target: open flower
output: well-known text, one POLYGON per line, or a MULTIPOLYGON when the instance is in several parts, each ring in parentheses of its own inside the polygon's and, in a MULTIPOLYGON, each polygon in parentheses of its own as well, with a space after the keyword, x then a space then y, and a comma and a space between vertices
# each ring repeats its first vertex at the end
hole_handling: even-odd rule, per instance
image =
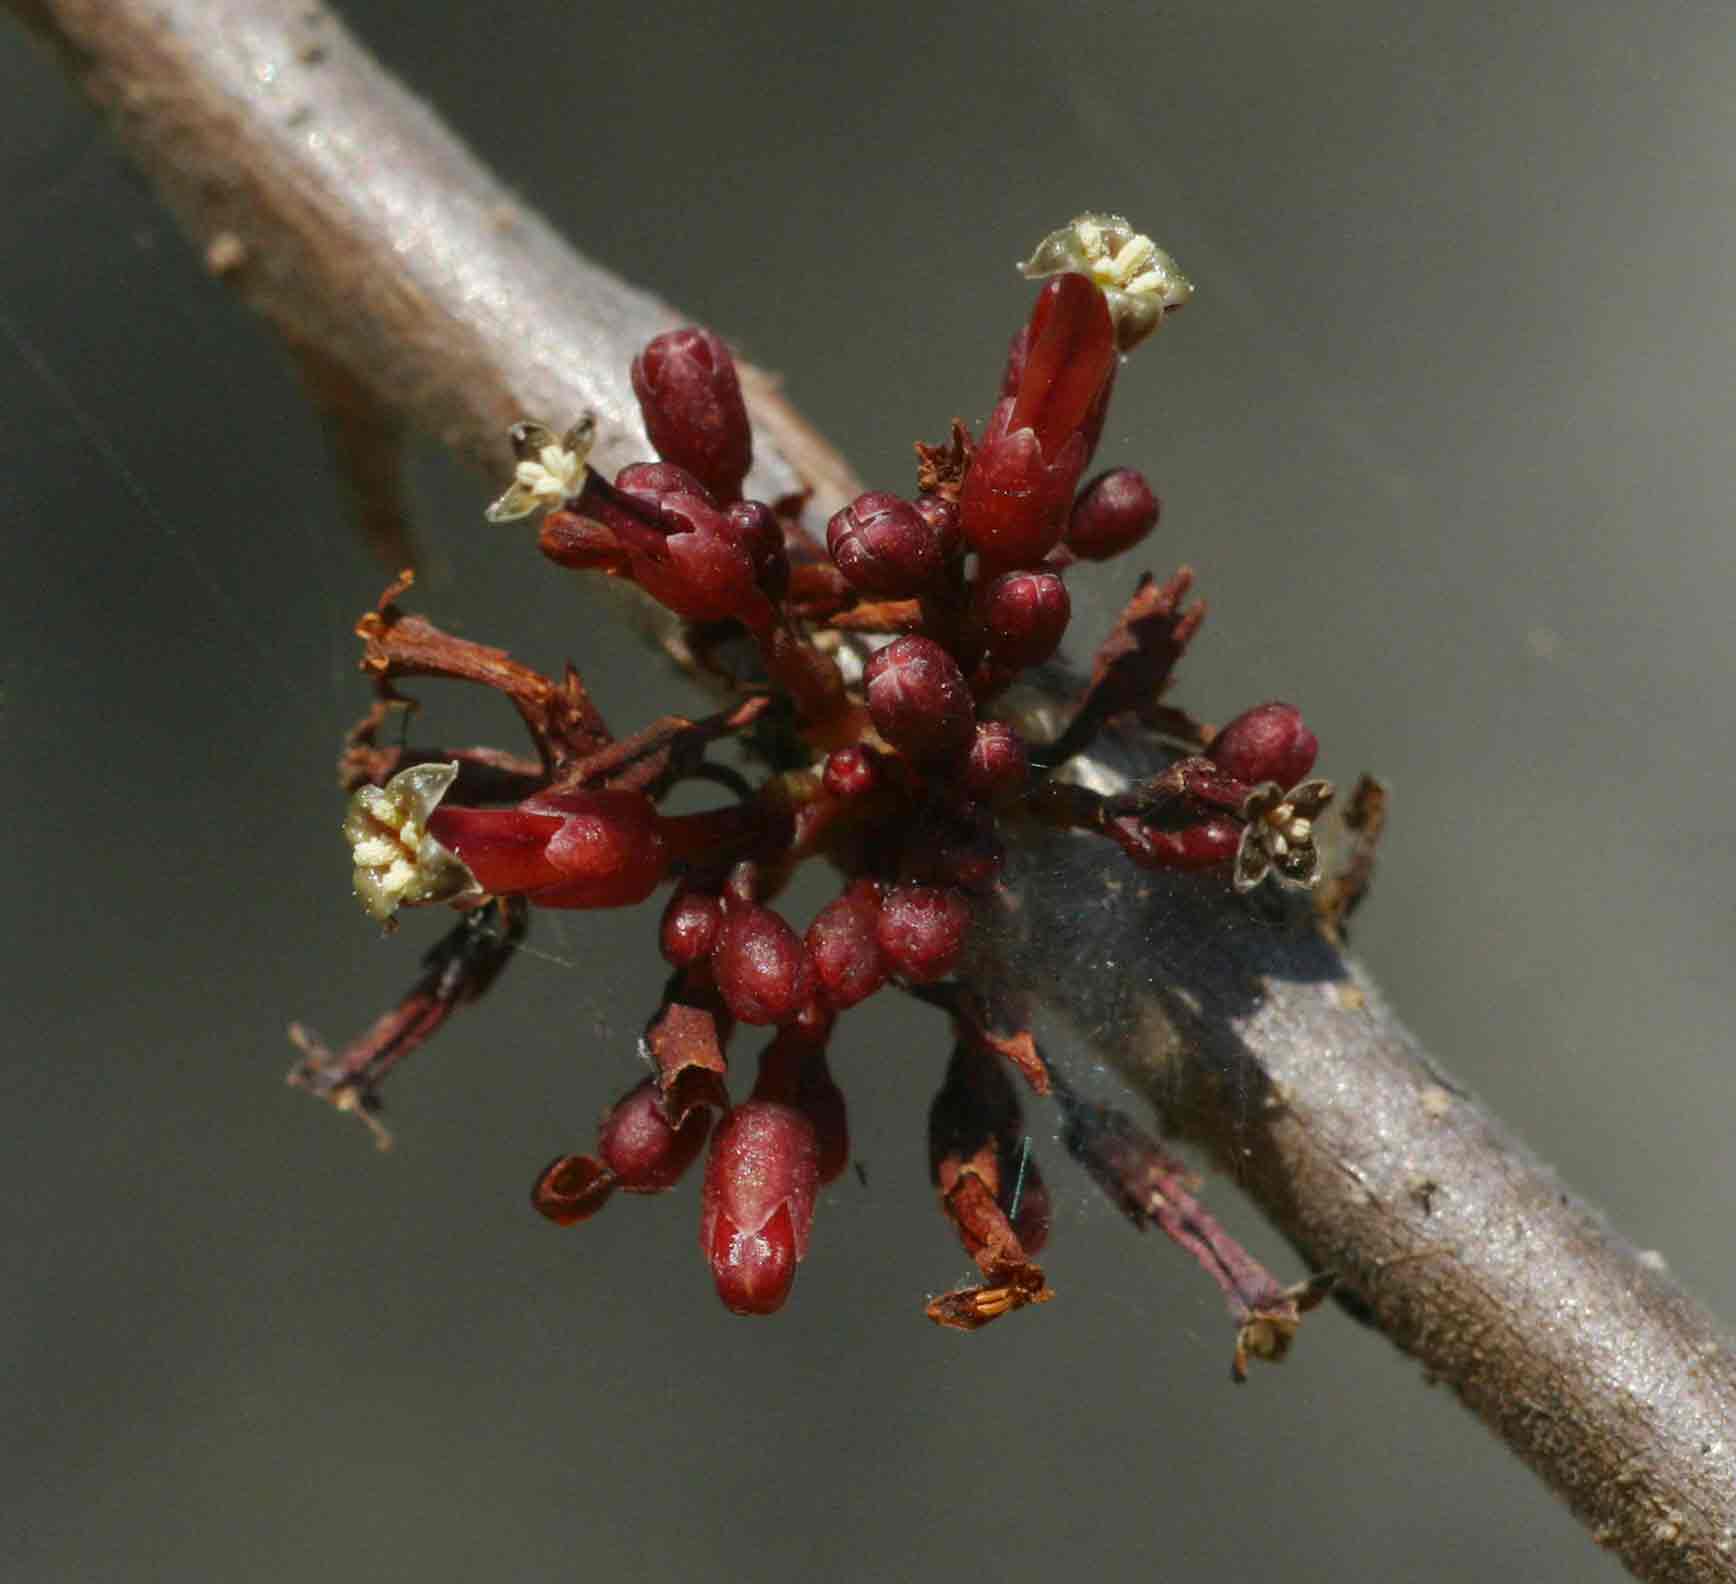
POLYGON ((353 853, 355 894, 365 910, 379 922, 390 924, 399 906, 483 896, 482 890, 466 863, 427 832, 427 822, 459 774, 459 764, 422 763, 400 772, 382 787, 370 785, 359 788, 350 799, 342 829, 353 853))
POLYGON ((1194 289, 1169 255, 1119 215, 1087 212, 1043 239, 1030 258, 1018 267, 1031 280, 1068 272, 1086 275, 1104 290, 1115 325, 1119 350, 1126 353, 1158 327, 1165 313, 1186 304, 1194 289))
POLYGON ((1310 779, 1284 792, 1275 781, 1263 783, 1250 792, 1240 812, 1246 822, 1236 854, 1233 883, 1237 892, 1246 894, 1273 873, 1281 884, 1298 889, 1312 888, 1320 879, 1321 861, 1314 839, 1314 823, 1335 794, 1331 782, 1310 779))
POLYGON ((520 519, 539 509, 558 509, 583 486, 586 461, 595 441, 596 418, 587 412, 559 439, 543 424, 527 420, 514 425, 509 436, 518 460, 513 484, 486 509, 485 516, 491 523, 504 523, 520 519))

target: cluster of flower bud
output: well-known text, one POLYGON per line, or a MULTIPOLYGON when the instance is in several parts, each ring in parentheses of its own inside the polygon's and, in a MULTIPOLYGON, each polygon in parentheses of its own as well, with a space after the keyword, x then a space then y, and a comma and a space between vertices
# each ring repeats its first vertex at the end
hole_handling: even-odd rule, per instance
MULTIPOLYGON (((513 895, 552 908, 628 907, 673 879, 658 946, 674 973, 660 1024, 678 1053, 605 1113, 596 1154, 557 1159, 538 1180, 532 1200, 549 1219, 569 1225, 594 1213, 615 1189, 647 1194, 671 1187, 710 1141, 701 1194, 700 1242, 724 1303, 741 1314, 780 1307, 807 1250, 818 1188, 843 1168, 848 1150, 843 1099, 825 1066, 835 1019, 888 985, 937 986, 959 971, 977 907, 995 893, 1003 857, 997 823, 1054 768, 993 705, 1018 674, 1056 655, 1072 617, 1065 573, 1075 560, 1106 561, 1141 543, 1158 522, 1160 503, 1142 475, 1124 466, 1083 481, 1102 434, 1121 356, 1190 290, 1166 257, 1112 216, 1087 216, 1045 241, 1024 270, 1047 279, 1009 353, 998 402, 978 435, 956 424, 952 449, 928 448, 918 493, 864 492, 829 519, 822 546, 800 523, 800 503, 744 499, 753 445, 739 378, 727 346, 706 329, 658 335, 632 364, 632 384, 658 460, 629 464, 609 482, 585 466, 595 426, 586 419, 559 439, 538 423, 517 426, 515 481, 487 515, 503 522, 543 510, 539 547, 557 565, 627 579, 691 627, 695 654, 718 624, 738 624, 757 645, 769 690, 785 699, 782 764, 793 740, 807 756, 734 804, 699 814, 664 815, 656 777, 619 778, 625 755, 570 773, 506 808, 443 803, 460 766, 423 764, 356 794, 350 818, 359 896, 378 918, 402 904, 513 895), (800 931, 773 904, 790 871, 808 857, 826 857, 845 875, 842 890, 800 931), (772 1029, 750 1097, 728 1104, 723 1048, 738 1025, 772 1029), (880 640, 851 686, 816 626, 880 640), (710 1076, 705 1100, 676 1104, 673 1074, 700 1067, 710 1076)), ((1331 789, 1307 780, 1317 745, 1291 706, 1271 703, 1237 718, 1179 770, 1167 802, 1083 820, 1151 868, 1229 867, 1243 889, 1267 875, 1309 884, 1317 871, 1310 824, 1331 789)), ((1008 1166, 1009 1125, 972 1122, 976 1132, 935 1167, 945 1198, 964 1172, 1014 1217, 1013 1175, 1031 1185, 1011 1235, 1029 1251, 1041 1243, 1041 1177, 1008 1166)), ((1130 628, 1103 652, 1120 662, 1143 641, 1130 628)), ((1149 687, 1153 702, 1185 637, 1175 645, 1149 687)), ((981 1082, 956 1061, 951 1086, 981 1082)), ((947 1114, 976 1115, 954 1095, 947 1114)))

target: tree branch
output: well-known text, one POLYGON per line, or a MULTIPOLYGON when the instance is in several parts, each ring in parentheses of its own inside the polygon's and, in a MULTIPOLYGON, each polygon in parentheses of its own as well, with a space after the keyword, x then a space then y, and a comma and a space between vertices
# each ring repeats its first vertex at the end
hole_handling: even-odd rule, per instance
MULTIPOLYGON (((1200 1141, 1250 1192, 1313 1268, 1336 1270, 1350 1305, 1456 1392, 1643 1578, 1728 1580, 1736 1564, 1736 1361, 1711 1318, 1559 1183, 1430 1062, 1360 969, 1304 926, 1278 930, 1221 893, 1181 878, 1096 868, 1106 844, 1032 831, 1008 872, 1024 901, 1018 929, 1001 935, 985 974, 1035 984, 1149 1096, 1169 1126, 1200 1141), (1054 982, 1052 941, 1084 920, 1099 934, 1103 960, 1142 965, 1139 975, 1075 986, 1054 982)), ((216 273, 270 319, 302 359, 336 372, 377 407, 382 434, 408 421, 499 476, 511 465, 503 431, 527 412, 561 423, 588 406, 602 418, 604 469, 645 451, 625 368, 639 344, 676 321, 674 311, 582 260, 505 190, 318 5, 247 0, 10 0, 109 117, 216 273)), ((824 507, 856 491, 848 466, 780 399, 769 376, 743 369, 750 407, 765 438, 752 490, 771 497, 810 482, 824 507)), ((1129 772, 1100 757, 1087 767, 1106 790, 1129 772)))

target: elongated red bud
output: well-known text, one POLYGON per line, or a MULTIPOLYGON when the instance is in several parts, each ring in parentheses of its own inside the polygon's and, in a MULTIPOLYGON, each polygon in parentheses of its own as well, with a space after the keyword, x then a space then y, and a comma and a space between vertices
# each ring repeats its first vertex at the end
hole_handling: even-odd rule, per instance
POLYGON ((632 363, 631 378, 651 442, 661 457, 690 471, 720 503, 738 499, 752 459, 752 436, 736 370, 726 344, 710 330, 692 326, 656 336, 632 363))
POLYGON ((1036 566, 1060 541, 1074 492, 1088 456, 1084 434, 1076 431, 1049 452, 1033 427, 1012 427, 1013 399, 1004 400, 992 416, 966 476, 959 501, 961 534, 970 548, 1001 566, 1036 566))
POLYGON ((770 1314, 780 1308, 788 1296, 799 1263, 805 1255, 818 1185, 818 1147, 814 1125, 793 1106, 751 1099, 728 1114, 713 1136, 701 1198, 700 1245, 713 1273, 719 1297, 733 1313, 770 1314))
POLYGON ((1103 293, 1093 281, 1080 274, 1064 273, 1050 280, 1041 290, 1031 313, 1027 350, 1018 379, 1008 431, 1032 428, 1046 453, 1054 454, 1081 428, 1116 360, 1115 331, 1103 293))
POLYGON ((464 860, 482 888, 500 894, 526 893, 539 906, 581 908, 624 906, 643 900, 664 878, 670 860, 656 807, 641 792, 576 790, 557 794, 538 794, 513 809, 479 809, 442 805, 429 814, 427 828, 436 841, 464 860))

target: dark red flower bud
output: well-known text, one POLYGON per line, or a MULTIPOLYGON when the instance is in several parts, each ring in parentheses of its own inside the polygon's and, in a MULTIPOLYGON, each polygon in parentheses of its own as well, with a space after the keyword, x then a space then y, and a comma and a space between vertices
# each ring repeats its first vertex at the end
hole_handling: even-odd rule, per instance
POLYGON ((791 567, 781 525, 772 509, 763 502, 741 500, 733 503, 725 513, 730 527, 751 558, 759 587, 771 601, 781 601, 788 591, 791 575, 791 567))
POLYGON ((872 491, 862 494, 829 520, 826 543, 834 562, 853 587, 870 594, 892 599, 918 594, 936 575, 944 563, 943 549, 933 528, 910 502, 888 492, 872 491))
POLYGON ((1069 549, 1083 559, 1102 561, 1117 556, 1143 539, 1157 523, 1162 505, 1140 472, 1123 467, 1101 474, 1086 486, 1073 505, 1065 540, 1069 549))
POLYGON ((873 751, 860 747, 852 746, 834 750, 827 758, 823 772, 823 785, 833 796, 844 799, 859 798, 868 794, 879 783, 880 775, 873 751))
POLYGON ((945 977, 955 968, 960 957, 971 915, 965 896, 950 888, 909 884, 891 889, 884 898, 875 936, 889 969, 912 983, 928 983, 945 977))
POLYGON ((917 512, 928 525, 935 535, 943 560, 950 560, 960 552, 962 545, 959 510, 956 503, 938 494, 925 493, 918 496, 912 504, 917 512))
POLYGON ((1053 455, 1081 428, 1116 360, 1115 331, 1103 292, 1086 276, 1069 272, 1052 278, 1038 294, 1029 323, 1029 339, 1014 395, 1015 404, 1007 430, 1034 429, 1044 450, 1053 455))
POLYGON ((649 799, 639 792, 599 790, 535 796, 514 809, 478 809, 441 805, 428 815, 427 833, 465 862, 483 889, 498 894, 526 893, 540 906, 582 908, 625 906, 645 899, 665 877, 670 859, 661 817, 649 799))
POLYGON ((1066 524, 1066 515, 1087 457, 1086 439, 1077 432, 1064 439, 1056 452, 1046 451, 1034 428, 1011 426, 1014 401, 1004 400, 992 416, 965 479, 959 502, 961 534, 971 549, 1000 565, 1035 566, 1059 543, 1066 524))
POLYGON ((720 503, 738 499, 752 459, 751 431, 733 359, 725 345, 712 331, 695 327, 668 332, 653 339, 632 363, 631 378, 652 445, 661 457, 690 471, 720 503))
POLYGON ((865 669, 864 680, 869 713, 879 734, 900 751, 918 759, 936 759, 966 752, 975 734, 974 700, 955 659, 939 644, 917 635, 901 636, 875 653, 865 669))
POLYGON ((770 1314, 782 1306, 793 1283, 797 1264, 805 1256, 818 1184, 818 1148, 814 1125, 795 1107, 751 1099, 731 1112, 714 1132, 701 1198, 700 1243, 725 1306, 739 1314, 770 1314))
POLYGON ((978 611, 990 660, 998 665, 1017 670, 1040 663, 1051 657, 1060 644, 1070 618, 1070 599, 1061 577, 1051 570, 1011 571, 994 578, 978 593, 978 611))
POLYGON ((869 881, 858 881, 818 913, 810 925, 804 940, 826 1005, 838 1012, 853 1006, 878 990, 884 983, 888 972, 877 939, 881 908, 878 887, 869 881))
POLYGON ((643 502, 655 510, 664 498, 673 495, 695 495, 714 507, 717 503, 705 486, 690 472, 673 462, 633 462, 623 467, 616 476, 615 486, 618 490, 643 502))
POLYGON ((558 1225, 567 1226, 589 1218, 603 1207, 615 1186, 615 1178, 605 1165, 594 1157, 568 1155, 556 1159, 539 1175, 531 1191, 531 1203, 538 1212, 558 1225))
POLYGON ((675 1185, 701 1151, 710 1125, 710 1112, 702 1106, 691 1109, 678 1129, 670 1126, 656 1078, 648 1078, 622 1097, 605 1115, 599 1131, 599 1154, 621 1189, 631 1192, 658 1193, 675 1185))
POLYGON ((1274 782, 1286 789, 1301 783, 1313 768, 1319 747, 1315 735, 1305 726, 1299 711, 1291 704, 1273 701, 1251 709, 1236 717, 1217 734, 1207 750, 1207 756, 1227 774, 1246 783, 1274 782))
POLYGON ((749 1025, 773 1025, 789 1022, 801 1013, 815 994, 814 968, 800 938, 778 914, 753 902, 731 901, 711 960, 716 987, 735 1018, 749 1025))
POLYGON ((658 546, 631 546, 633 578, 660 603, 687 621, 700 622, 739 619, 758 626, 769 613, 753 553, 729 518, 697 496, 664 496, 657 513, 668 534, 658 546))
POLYGON ((1029 772, 1029 757, 1024 741, 1013 727, 1001 721, 985 721, 978 724, 965 769, 965 785, 972 795, 980 800, 995 801, 1015 794, 1025 785, 1029 772))
POLYGON ((723 908, 718 896, 689 890, 678 890, 667 904, 660 925, 660 949, 665 959, 675 967, 690 967, 710 956, 716 945, 723 921, 723 908))

